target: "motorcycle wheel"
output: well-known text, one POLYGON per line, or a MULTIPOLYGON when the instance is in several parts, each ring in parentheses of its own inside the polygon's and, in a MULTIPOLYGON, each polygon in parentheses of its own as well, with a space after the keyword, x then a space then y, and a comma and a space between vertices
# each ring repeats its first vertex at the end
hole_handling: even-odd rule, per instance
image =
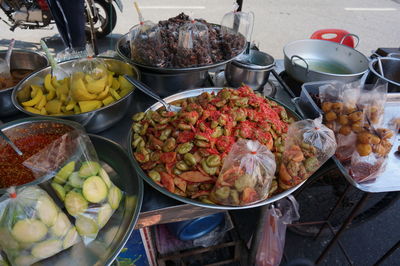
MULTIPOLYGON (((101 38, 106 36, 112 32, 116 25, 117 18, 116 11, 113 4, 109 3, 104 0, 93 0, 94 4, 97 11, 98 16, 93 19, 94 27, 97 38, 101 38)), ((85 27, 86 33, 90 37, 90 25, 88 19, 85 27)))

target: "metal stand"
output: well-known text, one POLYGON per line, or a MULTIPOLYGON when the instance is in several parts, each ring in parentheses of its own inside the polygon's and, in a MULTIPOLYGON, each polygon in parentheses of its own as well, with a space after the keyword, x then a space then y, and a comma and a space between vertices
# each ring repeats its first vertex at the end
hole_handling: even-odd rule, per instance
MULTIPOLYGON (((323 260, 329 251, 333 246, 339 239, 339 238, 346 229, 353 219, 357 214, 367 200, 370 194, 371 193, 364 193, 362 197, 357 203, 338 231, 333 238, 322 252, 318 258, 315 263, 318 264, 323 260)), ((344 192, 347 192, 347 188, 346 191, 344 192)), ((336 209, 336 205, 335 208, 333 209, 336 209)), ((331 216, 332 212, 330 215, 331 216)))
POLYGON ((389 249, 374 265, 374 266, 378 266, 379 265, 390 256, 391 256, 393 252, 397 250, 400 246, 400 239, 396 244, 389 249))

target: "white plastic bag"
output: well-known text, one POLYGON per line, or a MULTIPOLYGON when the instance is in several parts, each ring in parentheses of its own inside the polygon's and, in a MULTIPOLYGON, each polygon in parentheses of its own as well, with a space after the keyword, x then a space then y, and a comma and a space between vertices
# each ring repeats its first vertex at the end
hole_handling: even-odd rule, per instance
POLYGON ((280 264, 283 255, 287 225, 300 218, 298 210, 300 206, 292 195, 280 200, 275 203, 270 205, 264 217, 264 228, 262 237, 257 250, 256 259, 256 266, 276 266, 280 264))

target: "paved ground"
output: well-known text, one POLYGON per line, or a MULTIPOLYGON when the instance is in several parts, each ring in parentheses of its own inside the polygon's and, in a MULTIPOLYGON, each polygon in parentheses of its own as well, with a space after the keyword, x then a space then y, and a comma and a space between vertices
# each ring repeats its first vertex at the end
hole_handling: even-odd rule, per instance
MULTIPOLYGON (((372 0, 354 0, 350 1, 344 0, 326 1, 316 0, 282 0, 278 1, 268 0, 244 0, 244 11, 252 10, 255 14, 255 25, 253 39, 260 48, 278 58, 282 58, 282 47, 292 41, 307 38, 317 29, 326 28, 342 28, 358 35, 361 39, 359 50, 367 55, 378 47, 400 47, 400 32, 398 28, 400 13, 400 1, 382 0, 378 1, 372 0)), ((188 13, 192 12, 194 17, 201 17, 211 22, 220 23, 222 17, 227 11, 231 10, 232 0, 221 0, 217 1, 203 0, 173 0, 168 2, 159 0, 138 0, 145 18, 156 21, 174 16, 183 11, 188 13)), ((24 30, 18 29, 11 33, 5 23, 0 23, 0 46, 6 44, 11 37, 27 43, 18 42, 17 45, 32 46, 33 43, 38 43, 40 38, 54 35, 57 33, 56 29, 50 30, 24 30)), ((124 5, 124 13, 117 12, 118 20, 114 33, 117 37, 128 32, 131 26, 137 23, 137 15, 134 9, 132 0, 122 0, 124 5)), ((113 48, 114 41, 108 39, 102 41, 106 48, 113 48)))

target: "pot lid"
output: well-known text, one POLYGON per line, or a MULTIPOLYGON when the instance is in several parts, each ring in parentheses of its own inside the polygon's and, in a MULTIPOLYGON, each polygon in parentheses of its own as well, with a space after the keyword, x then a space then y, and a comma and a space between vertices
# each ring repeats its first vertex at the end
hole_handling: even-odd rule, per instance
POLYGON ((249 55, 244 53, 238 56, 232 63, 233 64, 244 68, 258 70, 263 70, 271 68, 275 65, 275 61, 273 57, 270 55, 266 53, 260 51, 254 50, 250 50, 250 51, 249 55))

